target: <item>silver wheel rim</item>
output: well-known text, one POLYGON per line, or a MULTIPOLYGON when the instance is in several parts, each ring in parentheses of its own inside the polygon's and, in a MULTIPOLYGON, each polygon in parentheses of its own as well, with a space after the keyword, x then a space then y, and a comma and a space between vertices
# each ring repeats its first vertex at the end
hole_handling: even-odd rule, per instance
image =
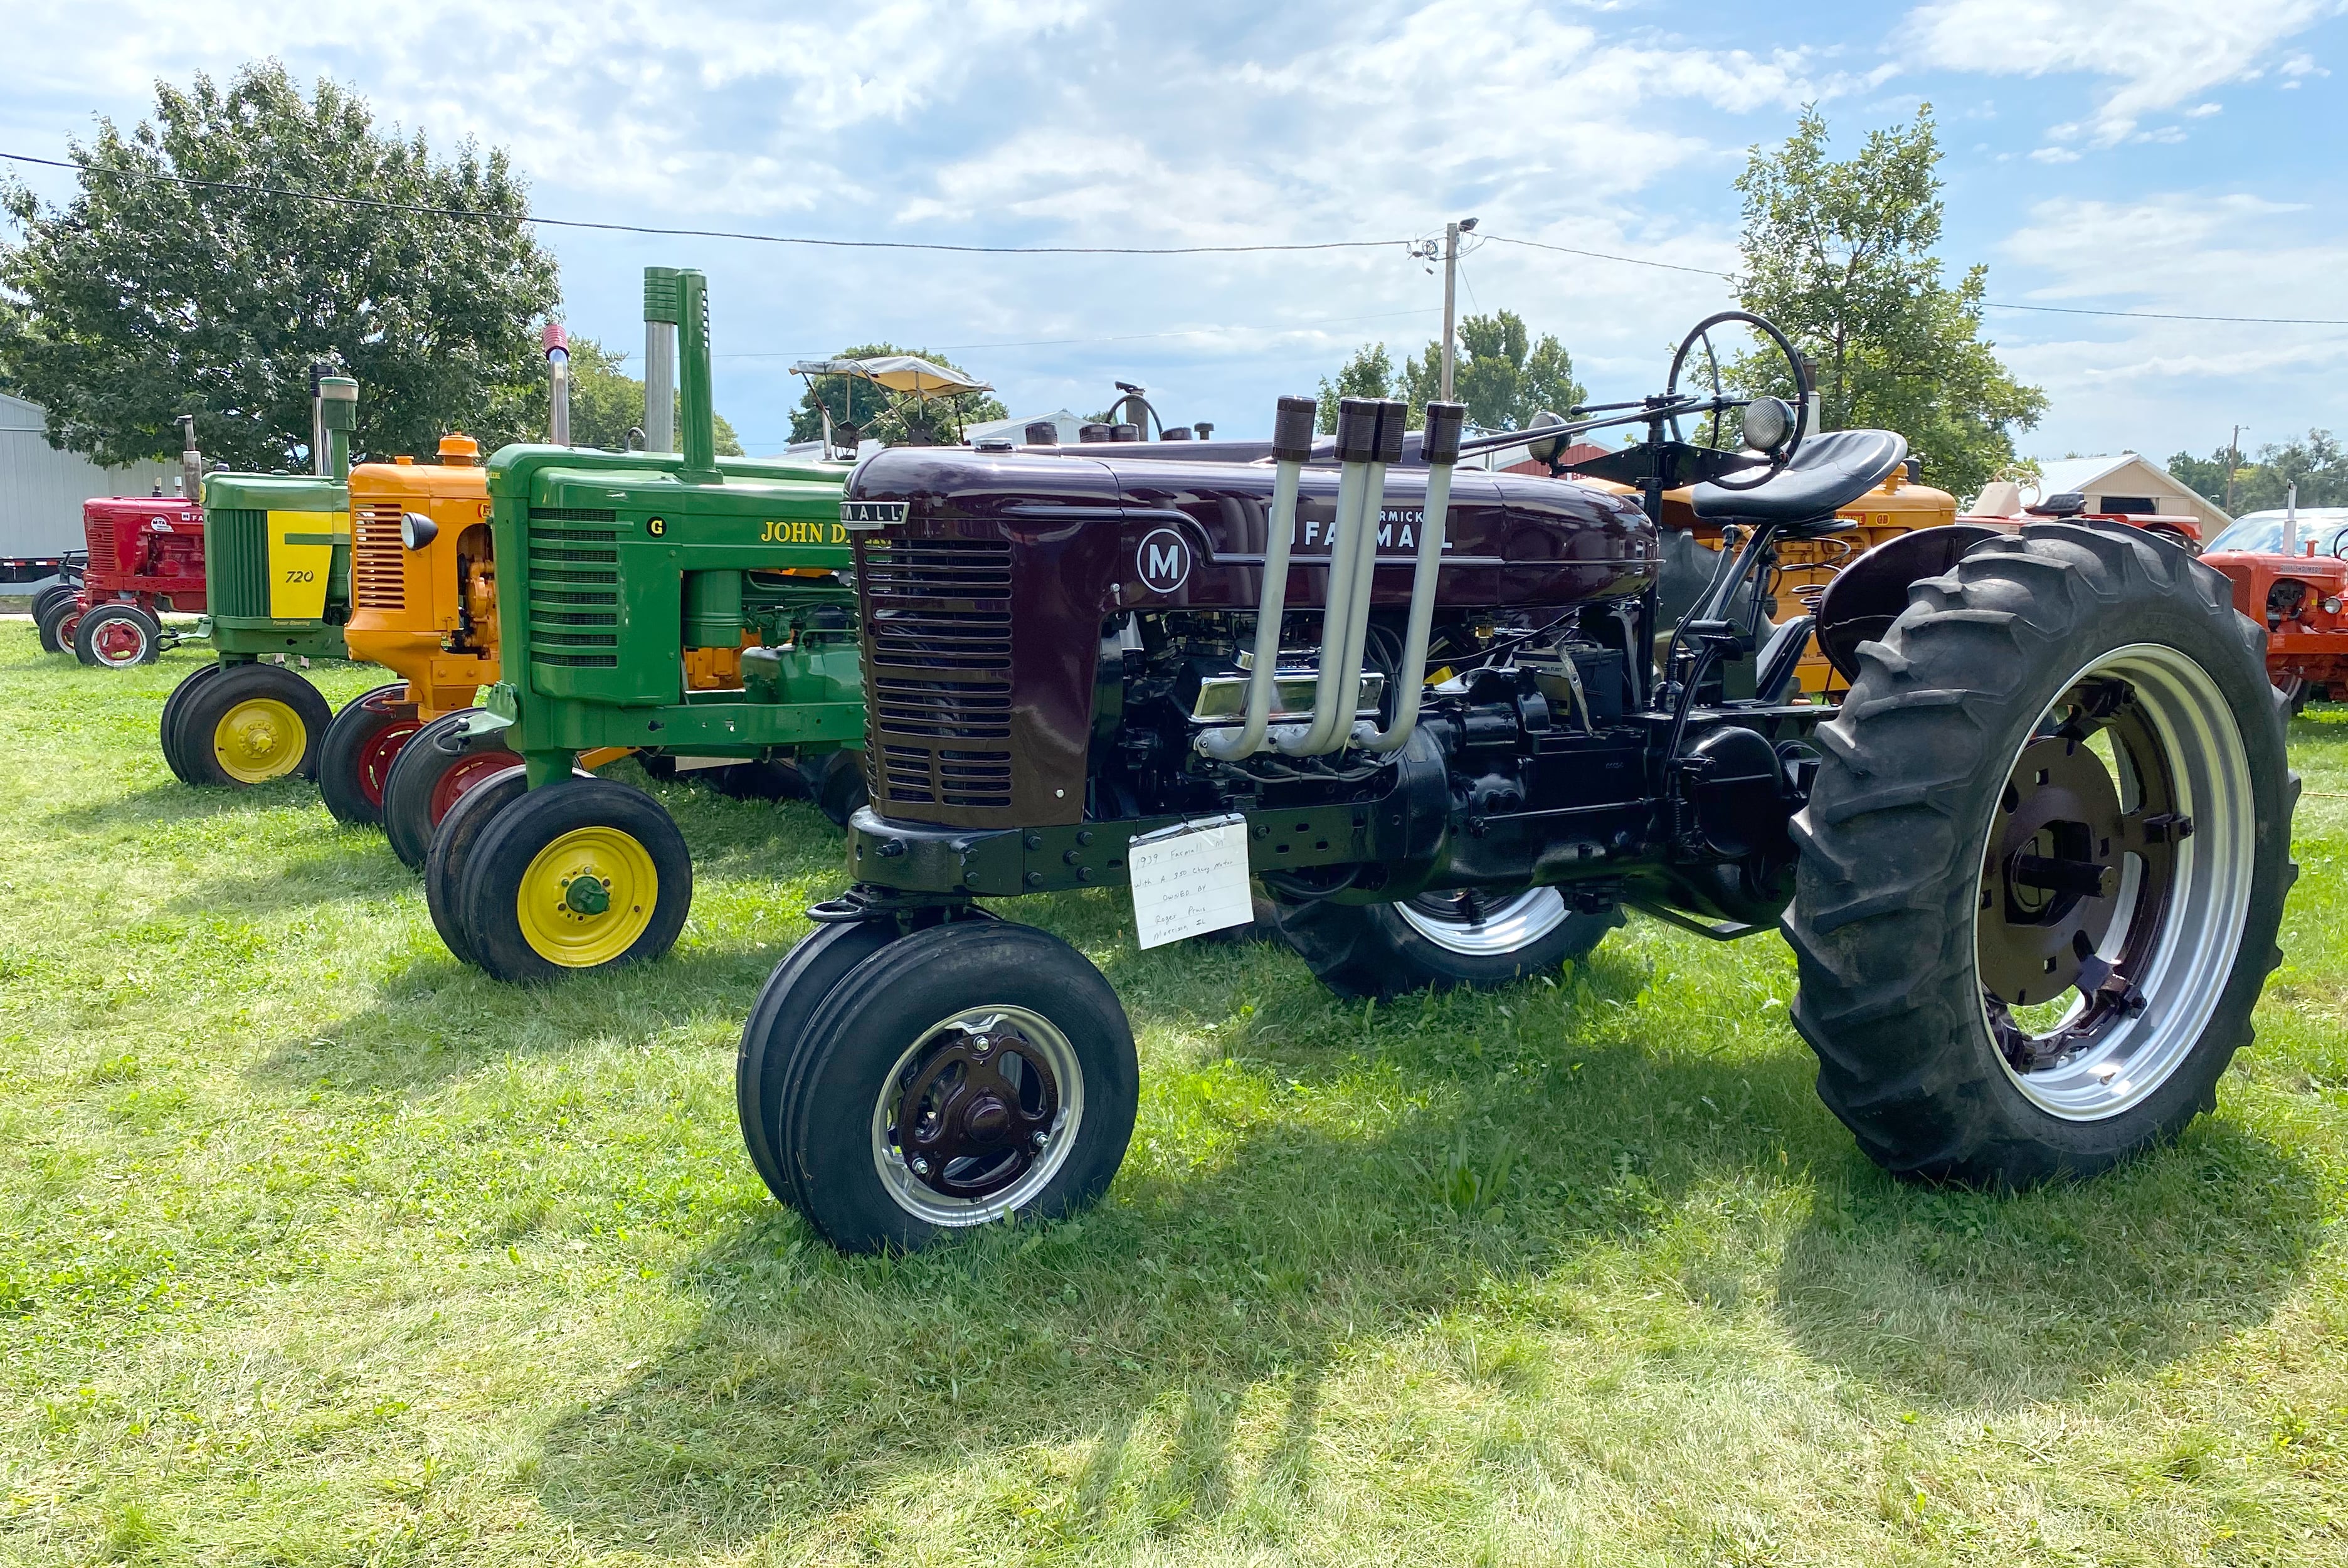
POLYGON ((1436 945, 1465 956, 1507 956, 1522 951, 1556 931, 1568 917, 1568 908, 1560 893, 1553 887, 1539 887, 1503 896, 1478 912, 1480 917, 1470 921, 1461 913, 1437 903, 1437 898, 1406 901, 1392 906, 1408 926, 1436 945))
MULTIPOLYGON (((2128 973, 2145 1005, 2136 1016, 2112 1019, 2082 1049, 2026 1072, 1993 1047, 2008 1078, 2033 1106, 2063 1120, 2096 1121, 2127 1113, 2159 1089, 2199 1045, 2240 955, 2255 873, 2255 803, 2245 749, 2232 709, 2209 673, 2181 651, 2160 645, 2129 645, 2098 656, 2065 682, 2048 713, 2084 681, 2098 678, 2124 680, 2163 750, 2178 810, 2193 820, 2193 832, 2175 846, 2167 911, 2149 948, 2128 973)), ((2097 954, 2114 959, 2141 913, 2147 881, 2140 857, 2128 853, 2122 861, 2118 908, 2097 954)), ((2118 782, 2127 805, 2135 770, 2124 762, 2118 782)), ((2086 1002, 2075 993, 2064 1023, 2082 1016, 2086 1002)), ((1985 991, 1982 1022, 1995 1037, 1985 991)), ((1982 908, 1982 883, 1977 875, 1973 908, 1982 908)), ((1981 859, 1990 853, 1985 831, 1981 859)))
POLYGON ((875 1099, 870 1124, 870 1142, 875 1168, 891 1197, 903 1211, 934 1226, 955 1228, 979 1225, 1009 1214, 1038 1196, 1065 1166, 1081 1124, 1084 1109, 1084 1078, 1076 1052, 1064 1033, 1044 1016, 1025 1008, 1005 1005, 984 1005, 957 1011, 923 1030, 892 1064, 875 1099), (1058 1081, 1060 1104, 1043 1152, 1008 1188, 977 1200, 958 1199, 926 1185, 911 1169, 891 1132, 908 1071, 941 1037, 950 1032, 988 1033, 1007 1026, 1016 1028, 1058 1081))

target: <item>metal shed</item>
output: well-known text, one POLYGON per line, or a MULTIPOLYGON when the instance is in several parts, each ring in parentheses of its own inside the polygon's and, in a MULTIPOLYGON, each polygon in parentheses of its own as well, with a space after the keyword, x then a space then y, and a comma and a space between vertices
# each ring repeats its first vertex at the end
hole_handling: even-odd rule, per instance
POLYGON ((9 570, 4 562, 53 557, 83 545, 81 501, 96 495, 149 495, 159 482, 166 494, 177 494, 178 462, 157 461, 113 469, 100 467, 81 454, 54 449, 46 438, 45 412, 37 404, 0 393, 0 579, 26 580, 26 569, 9 570))

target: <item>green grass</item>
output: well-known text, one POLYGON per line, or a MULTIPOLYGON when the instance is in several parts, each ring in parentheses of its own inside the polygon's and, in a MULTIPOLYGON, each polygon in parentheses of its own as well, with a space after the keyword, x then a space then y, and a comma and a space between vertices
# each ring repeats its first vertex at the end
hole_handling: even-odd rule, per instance
MULTIPOLYGON (((194 655, 122 676, 43 658, 23 621, 0 624, 0 1563, 2335 1563, 2348 1557, 2348 1028, 2342 863, 2348 851, 2348 711, 2298 723, 2302 865, 2259 1038, 2183 1143, 2097 1181, 2006 1198, 1899 1185, 1876 1172, 1813 1097, 1811 1057, 1785 1021, 1793 968, 1773 937, 1720 949, 1636 920, 1583 967, 1499 995, 1346 1006, 1272 946, 1134 950, 1116 894, 1015 905, 1088 952, 1130 1006, 1146 1068, 1133 1151, 1104 1207, 1075 1223, 1002 1230, 914 1259, 841 1261, 763 1192, 738 1145, 732 1047, 757 985, 839 880, 838 840, 815 814, 656 786, 695 847, 698 898, 677 952, 653 968, 531 993, 501 989, 451 961, 380 836, 335 827, 307 787, 203 794, 177 785, 154 749, 157 708, 194 655)), ((315 671, 335 700, 373 685, 375 671, 315 671)))

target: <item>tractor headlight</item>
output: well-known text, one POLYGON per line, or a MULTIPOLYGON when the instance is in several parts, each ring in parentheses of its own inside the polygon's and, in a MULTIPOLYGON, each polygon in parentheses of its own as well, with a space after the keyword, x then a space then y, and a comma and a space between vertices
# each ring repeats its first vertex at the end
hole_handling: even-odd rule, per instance
POLYGON ((2342 600, 2335 596, 2328 596, 2322 601, 2322 607, 2327 614, 2339 614, 2342 605, 2342 600))
POLYGON ((420 550, 429 545, 437 537, 438 530, 436 522, 426 515, 413 511, 405 511, 401 520, 401 536, 404 546, 410 551, 420 550))

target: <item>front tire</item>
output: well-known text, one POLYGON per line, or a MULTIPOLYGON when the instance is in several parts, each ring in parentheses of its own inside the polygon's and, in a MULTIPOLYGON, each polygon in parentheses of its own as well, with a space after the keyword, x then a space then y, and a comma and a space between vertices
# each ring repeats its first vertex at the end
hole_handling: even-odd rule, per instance
POLYGON ((100 605, 81 615, 72 636, 76 657, 86 666, 121 669, 154 663, 160 655, 161 630, 159 620, 136 603, 117 603, 100 605))
POLYGON ((348 702, 328 726, 319 751, 318 781, 322 800, 335 820, 351 826, 378 826, 382 820, 383 790, 389 772, 405 745, 421 727, 405 682, 395 682, 372 690, 348 702))
POLYGON ((179 748, 190 782, 205 787, 244 788, 287 777, 314 777, 322 738, 333 717, 325 699, 312 685, 281 665, 256 663, 230 667, 191 695, 178 717, 179 748))
POLYGON ((782 1141, 778 1122, 786 1078, 806 1028, 817 1007, 851 970, 897 937, 893 922, 822 923, 793 947, 765 984, 745 1025, 736 1055, 737 1115, 751 1161, 771 1193, 788 1207, 802 1207, 777 1150, 782 1141))
POLYGON ((1593 915, 1574 911, 1556 888, 1538 887, 1509 892, 1478 890, 1431 894, 1393 904, 1341 904, 1323 900, 1297 903, 1272 903, 1279 933, 1330 989, 1344 996, 1388 997, 1421 990, 1502 986, 1534 974, 1550 972, 1589 954, 1624 919, 1618 908, 1593 915))
POLYGON ((187 754, 182 722, 188 703, 204 685, 220 677, 226 667, 217 662, 199 667, 177 684, 166 699, 159 717, 159 748, 174 776, 183 783, 195 782, 187 754))
POLYGON ((2004 1187, 2100 1171, 2176 1133, 2215 1101, 2215 1082, 2250 1031, 2293 871, 2286 855, 2298 780, 2287 770, 2281 697, 2267 682, 2261 629, 2234 613, 2223 577, 2129 528, 2047 524, 1981 544, 1946 574, 1920 583, 1881 642, 1860 645, 1861 674, 1836 718, 1816 732, 1824 760, 1794 833, 1801 851, 1796 899, 1784 922, 1801 975, 1793 1019, 1819 1057, 1819 1093, 1876 1161, 1899 1173, 2004 1187))
POLYGON ((658 802, 634 788, 602 779, 576 777, 527 791, 490 820, 474 845, 459 887, 458 912, 474 959, 492 977, 510 984, 546 983, 568 974, 648 961, 667 952, 681 931, 692 901, 692 863, 684 838, 658 802))
POLYGON ((423 725, 400 747, 385 777, 378 820, 395 853, 410 870, 421 872, 438 826, 463 794, 520 761, 507 745, 502 729, 467 734, 468 722, 480 710, 468 709, 442 715, 423 725))
POLYGON ((461 918, 460 893, 474 844, 497 815, 524 792, 526 782, 523 766, 517 758, 501 774, 480 782, 461 797, 437 826, 421 873, 428 913, 446 947, 461 964, 477 964, 471 943, 461 918))
POLYGON ((1138 1068, 1130 1030, 1113 990, 1084 955, 1049 934, 1008 923, 975 920, 927 928, 882 946, 830 987, 795 1044, 768 1125, 780 1135, 776 1153, 804 1214, 833 1245, 849 1253, 919 1247, 1009 1215, 1052 1219, 1077 1212, 1098 1201, 1122 1161, 1138 1106, 1138 1068))
POLYGON ((55 601, 36 615, 36 628, 40 645, 44 653, 56 654, 75 651, 74 637, 82 611, 77 596, 70 595, 61 600, 55 601))

